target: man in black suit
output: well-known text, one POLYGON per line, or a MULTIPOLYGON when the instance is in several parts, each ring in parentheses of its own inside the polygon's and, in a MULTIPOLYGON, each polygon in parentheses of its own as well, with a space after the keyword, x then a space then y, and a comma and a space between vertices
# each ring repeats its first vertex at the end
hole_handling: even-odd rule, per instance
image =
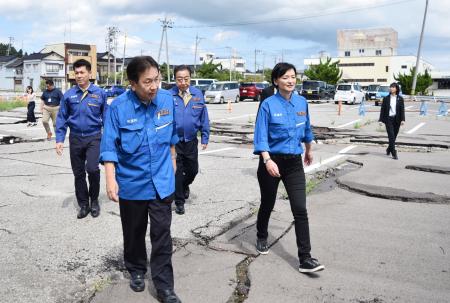
POLYGON ((398 160, 398 156, 395 147, 395 141, 399 131, 400 126, 404 125, 405 121, 405 114, 404 101, 403 97, 399 96, 400 89, 398 83, 392 83, 390 86, 390 94, 383 98, 383 102, 381 107, 380 114, 379 122, 385 124, 386 129, 389 140, 389 145, 386 151, 386 155, 392 154, 393 159, 398 160))

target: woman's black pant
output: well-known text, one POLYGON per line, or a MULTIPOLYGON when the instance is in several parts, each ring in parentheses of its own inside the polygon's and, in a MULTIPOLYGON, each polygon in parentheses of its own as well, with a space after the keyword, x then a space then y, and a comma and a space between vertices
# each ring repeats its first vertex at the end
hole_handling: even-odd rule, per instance
POLYGON ((36 122, 35 113, 34 115, 35 106, 35 102, 29 102, 27 106, 27 122, 33 123, 36 122))
POLYGON ((294 218, 296 238, 298 250, 298 255, 300 262, 307 258, 311 257, 310 253, 311 249, 308 218, 306 206, 306 184, 301 155, 271 155, 272 159, 278 166, 281 178, 273 177, 269 175, 265 165, 260 157, 259 165, 257 174, 261 195, 261 203, 258 214, 257 221, 257 237, 260 239, 267 239, 268 235, 268 225, 271 213, 274 207, 278 186, 281 179, 286 189, 289 199, 291 208, 294 218))
POLYGON ((385 124, 389 142, 389 149, 393 154, 396 150, 395 149, 395 143, 400 127, 400 122, 397 121, 395 116, 393 117, 388 117, 388 118, 385 124))

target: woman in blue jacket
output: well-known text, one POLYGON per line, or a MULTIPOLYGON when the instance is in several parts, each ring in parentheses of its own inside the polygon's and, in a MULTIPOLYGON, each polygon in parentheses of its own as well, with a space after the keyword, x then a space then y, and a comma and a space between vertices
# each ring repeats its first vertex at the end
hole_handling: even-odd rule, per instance
POLYGON ((260 155, 259 165, 257 174, 261 195, 261 202, 257 219, 257 240, 256 249, 261 254, 268 254, 267 240, 269 219, 275 203, 277 191, 280 180, 284 183, 289 199, 295 222, 295 230, 300 264, 299 271, 303 273, 309 273, 323 270, 324 266, 319 263, 317 259, 312 258, 310 253, 311 249, 308 218, 306 206, 305 177, 302 160, 302 153, 305 152, 304 163, 309 166, 313 160, 311 145, 313 138, 306 99, 294 93, 296 82, 296 68, 290 63, 277 63, 272 72, 272 82, 277 91, 274 95, 268 98, 262 103, 256 119, 254 142, 254 153, 260 155), (304 152, 302 145, 302 141, 306 147, 304 152))

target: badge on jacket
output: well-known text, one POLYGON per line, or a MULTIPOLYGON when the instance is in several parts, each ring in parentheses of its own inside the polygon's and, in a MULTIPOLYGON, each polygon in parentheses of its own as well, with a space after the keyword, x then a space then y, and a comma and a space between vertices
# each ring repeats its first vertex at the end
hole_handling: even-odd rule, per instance
POLYGON ((296 115, 301 116, 306 116, 306 112, 302 111, 296 113, 298 114, 296 115))
POLYGON ((169 114, 169 110, 165 109, 160 110, 158 113, 157 111, 157 115, 158 119, 162 116, 170 115, 169 114))

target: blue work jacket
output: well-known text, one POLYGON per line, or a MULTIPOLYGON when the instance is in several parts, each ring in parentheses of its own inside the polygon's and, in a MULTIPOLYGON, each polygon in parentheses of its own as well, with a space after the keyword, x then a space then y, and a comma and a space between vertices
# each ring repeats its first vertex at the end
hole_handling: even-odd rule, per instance
POLYGON ((279 92, 263 101, 257 116, 254 137, 254 153, 259 154, 265 151, 271 154, 284 154, 297 155, 303 153, 302 142, 306 143, 310 143, 314 138, 311 127, 307 101, 305 98, 296 94, 292 94, 290 101, 283 98, 279 92))
POLYGON ((140 101, 135 93, 130 90, 116 98, 111 104, 107 112, 100 150, 100 163, 109 162, 115 162, 116 178, 119 188, 119 197, 128 200, 155 200, 158 193, 162 200, 175 192, 175 179, 171 157, 170 147, 178 142, 174 117, 174 108, 172 95, 168 91, 159 89, 154 100, 147 105, 140 101))
POLYGON ((103 90, 94 84, 90 84, 87 90, 87 94, 84 94, 79 86, 75 86, 68 90, 61 101, 59 110, 56 121, 56 143, 64 142, 68 126, 70 129, 70 134, 84 137, 95 135, 101 132, 104 118, 107 106, 106 96, 103 90))
POLYGON ((199 130, 201 133, 201 144, 208 144, 210 130, 208 112, 202 92, 198 89, 192 86, 189 87, 189 91, 191 95, 191 99, 185 107, 183 99, 179 94, 179 90, 177 86, 173 86, 170 91, 173 96, 175 107, 175 117, 178 137, 182 140, 187 142, 196 139, 199 130))

